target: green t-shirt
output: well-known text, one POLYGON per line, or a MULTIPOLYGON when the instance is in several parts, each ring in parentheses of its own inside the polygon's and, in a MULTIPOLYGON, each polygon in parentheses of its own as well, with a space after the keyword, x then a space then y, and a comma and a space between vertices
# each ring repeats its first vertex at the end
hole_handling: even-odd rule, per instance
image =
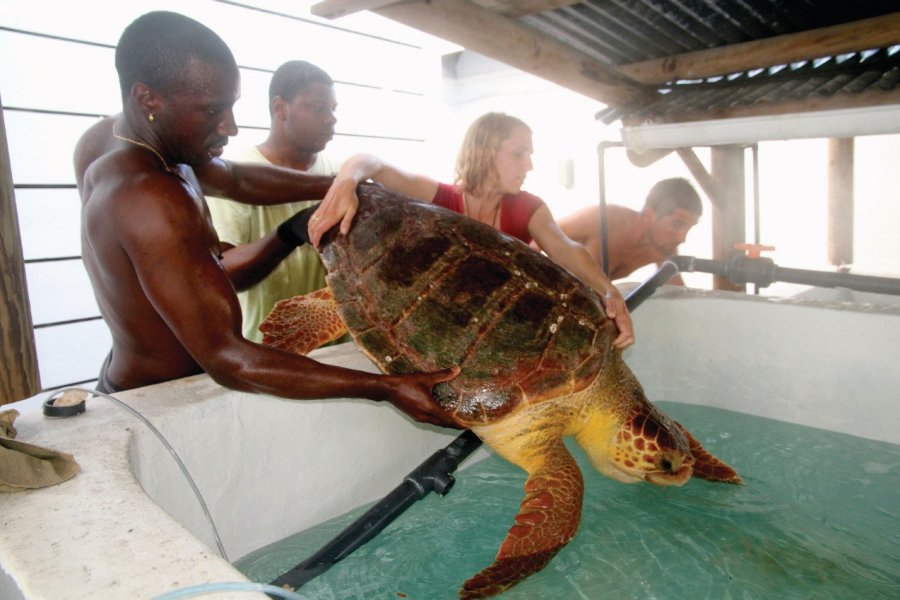
MULTIPOLYGON (((243 334, 246 339, 261 343, 262 335, 257 329, 277 301, 326 287, 325 270, 314 248, 307 244, 296 249, 284 260, 261 282, 238 294, 243 316, 243 334)), ((275 230, 280 224, 300 210, 316 202, 306 201, 269 206, 256 206, 216 197, 206 197, 214 224, 221 241, 236 246, 256 240, 275 230)), ((340 166, 323 154, 319 152, 316 162, 306 173, 317 175, 334 175, 340 166)), ((270 162, 255 147, 226 156, 233 162, 266 163, 270 162)))

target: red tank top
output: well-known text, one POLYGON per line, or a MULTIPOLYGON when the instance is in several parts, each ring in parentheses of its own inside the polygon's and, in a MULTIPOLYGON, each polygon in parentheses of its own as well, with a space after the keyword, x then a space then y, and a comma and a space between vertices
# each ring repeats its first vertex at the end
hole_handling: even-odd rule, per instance
MULTIPOLYGON (((524 191, 514 194, 507 194, 501 198, 499 230, 516 238, 527 244, 533 240, 528 229, 528 224, 534 214, 544 203, 540 198, 524 191)), ((463 194, 457 191, 453 185, 443 183, 438 185, 438 189, 432 201, 435 205, 443 207, 460 214, 464 213, 463 194)))

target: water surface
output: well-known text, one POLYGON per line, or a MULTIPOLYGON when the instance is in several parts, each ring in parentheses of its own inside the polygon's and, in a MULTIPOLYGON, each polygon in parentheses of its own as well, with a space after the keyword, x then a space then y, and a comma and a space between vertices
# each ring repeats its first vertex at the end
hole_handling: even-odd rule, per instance
MULTIPOLYGON (((706 448, 736 468, 747 484, 737 486, 694 480, 679 488, 619 484, 595 472, 575 443, 568 444, 585 474, 585 501, 580 533, 541 571, 498 597, 508 600, 579 599, 656 600, 803 599, 900 599, 900 446, 712 408, 660 402, 659 407, 686 426, 706 448)), ((494 456, 457 473, 457 484, 445 498, 432 494, 412 507, 371 542, 297 591, 316 600, 452 600, 464 580, 492 562, 523 497, 524 472, 494 456)), ((361 509, 256 551, 237 562, 237 567, 254 581, 267 583, 309 556, 365 511, 361 509)))

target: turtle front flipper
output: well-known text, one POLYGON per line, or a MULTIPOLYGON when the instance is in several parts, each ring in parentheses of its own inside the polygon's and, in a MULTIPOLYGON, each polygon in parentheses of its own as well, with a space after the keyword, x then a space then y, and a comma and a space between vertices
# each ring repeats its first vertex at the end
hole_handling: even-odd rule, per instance
POLYGON ((569 542, 576 533, 580 520, 584 485, 581 472, 560 439, 538 457, 540 463, 532 466, 516 462, 529 473, 525 486, 525 496, 515 520, 497 554, 494 563, 465 582, 459 593, 459 599, 471 600, 493 596, 502 592, 546 566, 559 550, 569 542))
POLYGON ((308 294, 297 296, 277 302, 265 320, 260 324, 259 329, 263 334, 263 343, 277 348, 304 355, 325 344, 339 338, 348 331, 340 318, 330 288, 324 288, 308 294))
POLYGON ((707 451, 703 447, 681 424, 676 422, 681 429, 688 441, 690 452, 694 460, 692 476, 711 481, 739 484, 743 484, 743 481, 734 469, 707 451))

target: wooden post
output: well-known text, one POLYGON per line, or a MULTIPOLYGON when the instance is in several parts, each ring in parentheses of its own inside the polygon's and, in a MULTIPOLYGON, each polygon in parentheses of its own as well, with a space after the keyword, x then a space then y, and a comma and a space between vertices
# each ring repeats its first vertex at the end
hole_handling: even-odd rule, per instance
POLYGON ((34 395, 40 391, 40 384, 32 322, 26 284, 23 258, 12 179, 11 167, 1 100, 0 102, 0 405, 24 399, 34 395))
POLYGON ((828 145, 828 228, 827 251, 830 264, 840 267, 853 264, 854 194, 854 138, 830 139, 828 145))
MULTIPOLYGON (((745 242, 746 232, 746 213, 744 147, 733 146, 715 146, 711 148, 711 175, 716 192, 717 201, 712 206, 712 219, 713 233, 712 237, 713 259, 727 261, 734 251, 734 244, 745 242)), ((714 276, 713 287, 719 290, 746 291, 746 285, 735 285, 724 277, 714 276)))

